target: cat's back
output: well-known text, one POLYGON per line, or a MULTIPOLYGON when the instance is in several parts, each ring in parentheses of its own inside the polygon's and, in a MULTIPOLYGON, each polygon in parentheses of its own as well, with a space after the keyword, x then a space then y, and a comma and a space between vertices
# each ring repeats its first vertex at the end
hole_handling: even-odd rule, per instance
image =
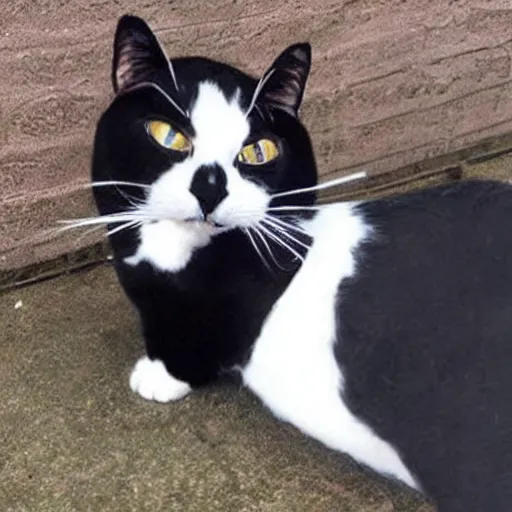
POLYGON ((478 318, 499 301, 511 308, 512 276, 512 185, 490 181, 469 181, 425 190, 407 195, 360 204, 353 210, 366 227, 368 235, 355 250, 355 273, 340 284, 341 295, 351 292, 355 307, 366 313, 367 308, 386 305, 388 313, 395 312, 403 323, 403 313, 410 308, 418 313, 422 311, 423 325, 429 312, 437 319, 465 318, 467 323, 478 318))
POLYGON ((424 239, 424 233, 418 231, 417 227, 423 227, 432 231, 428 234, 434 236, 434 242, 444 234, 456 231, 462 236, 472 235, 466 240, 473 243, 478 241, 475 230, 483 230, 487 233, 492 226, 487 222, 495 220, 506 220, 506 216, 512 214, 512 185, 504 182, 485 180, 471 180, 444 185, 383 199, 361 203, 356 210, 367 222, 376 228, 376 233, 403 236, 416 236, 420 239, 424 239), (407 228, 406 232, 400 231, 407 228))
POLYGON ((399 450, 408 468, 416 475, 429 494, 439 497, 441 510, 507 510, 512 491, 512 187, 505 183, 472 181, 427 190, 399 197, 360 204, 356 209, 372 233, 356 250, 356 272, 339 285, 335 355, 345 378, 344 395, 350 409, 399 450))

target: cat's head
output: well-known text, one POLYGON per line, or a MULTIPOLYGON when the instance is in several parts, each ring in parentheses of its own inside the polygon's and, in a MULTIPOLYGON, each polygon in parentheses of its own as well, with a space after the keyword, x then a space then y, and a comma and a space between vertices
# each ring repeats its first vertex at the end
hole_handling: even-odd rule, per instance
POLYGON ((203 224, 214 230, 251 227, 264 219, 270 205, 306 205, 314 202, 314 193, 281 196, 280 193, 315 185, 317 178, 313 152, 308 134, 297 117, 310 67, 310 45, 297 44, 286 49, 258 80, 228 65, 198 57, 169 59, 155 35, 142 19, 125 15, 119 22, 115 37, 112 75, 115 97, 97 125, 92 181, 132 182, 143 187, 119 185, 109 190, 97 189, 96 196, 101 213, 109 213, 137 205, 149 221, 169 220, 196 225, 203 224))

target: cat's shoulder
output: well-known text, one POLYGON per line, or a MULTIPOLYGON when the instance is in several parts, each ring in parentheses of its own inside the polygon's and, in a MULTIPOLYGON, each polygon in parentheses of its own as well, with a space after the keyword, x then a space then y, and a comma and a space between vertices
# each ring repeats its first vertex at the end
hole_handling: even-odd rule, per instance
POLYGON ((512 215, 512 184, 507 182, 492 180, 482 180, 475 179, 440 185, 393 196, 358 203, 353 210, 366 224, 383 227, 388 226, 402 226, 409 223, 408 229, 414 229, 414 222, 456 226, 467 223, 476 218, 482 221, 496 219, 501 216, 512 215))

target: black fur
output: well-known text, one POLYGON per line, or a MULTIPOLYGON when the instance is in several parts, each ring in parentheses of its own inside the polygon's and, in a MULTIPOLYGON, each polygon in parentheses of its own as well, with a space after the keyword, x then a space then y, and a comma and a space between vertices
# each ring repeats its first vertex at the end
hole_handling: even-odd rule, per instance
POLYGON ((512 508, 512 239, 509 220, 512 216, 512 188, 506 184, 475 181, 446 186, 395 198, 364 203, 358 209, 375 233, 358 251, 358 269, 354 277, 344 281, 339 288, 338 326, 335 353, 344 375, 346 399, 352 411, 370 425, 381 437, 390 441, 402 454, 404 462, 418 479, 427 494, 435 498, 442 512, 507 511, 512 508))
POLYGON ((293 273, 269 274, 241 232, 234 232, 218 237, 216 242, 196 253, 191 261, 183 271, 173 274, 167 274, 154 270, 150 264, 142 263, 134 270, 126 265, 118 264, 117 269, 122 285, 140 313, 148 357, 163 360, 170 374, 194 387, 205 385, 237 365, 243 364, 250 354, 250 349, 259 332, 264 319, 273 305, 288 283, 293 273))

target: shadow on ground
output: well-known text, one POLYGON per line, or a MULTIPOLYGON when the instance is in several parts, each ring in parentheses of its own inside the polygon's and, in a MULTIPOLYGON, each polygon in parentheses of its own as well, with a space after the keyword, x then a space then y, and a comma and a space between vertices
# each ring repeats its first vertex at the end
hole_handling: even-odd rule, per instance
POLYGON ((3 392, 0 407, 0 510, 57 511, 69 510, 114 511, 168 510, 173 511, 352 511, 379 512, 432 510, 416 494, 363 471, 341 454, 331 452, 288 426, 277 422, 248 392, 229 386, 213 388, 196 393, 176 404, 162 405, 145 402, 130 392, 127 381, 131 366, 142 351, 136 316, 120 290, 111 268, 105 266, 11 292, 0 297, 0 386, 3 392))

